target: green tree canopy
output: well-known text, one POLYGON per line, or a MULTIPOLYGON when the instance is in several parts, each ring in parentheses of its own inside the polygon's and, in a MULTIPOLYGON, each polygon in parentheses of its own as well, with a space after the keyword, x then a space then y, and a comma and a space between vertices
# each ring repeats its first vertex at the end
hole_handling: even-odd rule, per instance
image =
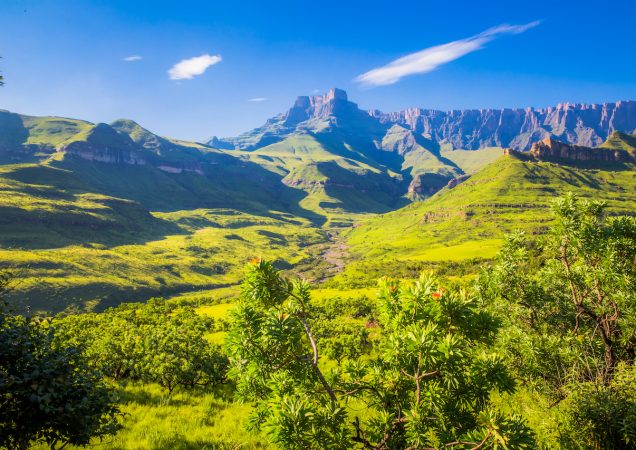
MULTIPOLYGON (((101 374, 90 368, 76 347, 60 344, 55 338, 54 330, 48 320, 9 314, 6 303, 0 306, 0 447, 7 448, 25 449, 35 442, 42 442, 54 449, 70 444, 86 445, 94 438, 102 438, 115 433, 121 427, 118 420, 119 412, 112 390, 102 382, 101 374)), ((8 278, 0 277, 0 293, 7 286, 8 278)))
POLYGON ((498 325, 491 315, 480 311, 474 297, 466 291, 444 291, 433 276, 423 276, 413 284, 402 285, 396 281, 384 279, 380 282, 379 304, 381 333, 374 356, 351 360, 344 358, 341 364, 320 360, 320 343, 314 335, 309 284, 300 280, 291 281, 281 277, 269 262, 258 262, 248 267, 241 300, 233 315, 227 345, 231 361, 231 376, 236 380, 238 398, 256 405, 249 426, 264 429, 274 443, 284 448, 350 448, 354 447, 382 449, 415 448, 533 448, 533 435, 518 417, 507 417, 493 408, 490 399, 492 392, 513 392, 515 385, 500 356, 491 350, 498 325), (328 365, 334 367, 328 372, 324 371, 328 365))
POLYGON ((587 448, 585 443, 593 442, 596 448, 631 448, 636 440, 636 380, 633 369, 636 339, 636 217, 607 217, 604 203, 581 200, 571 194, 554 201, 555 223, 544 242, 531 242, 521 232, 508 236, 495 265, 480 275, 478 290, 483 301, 499 312, 505 331, 499 335, 501 348, 505 350, 510 364, 524 383, 549 396, 553 405, 565 400, 571 418, 569 438, 567 448, 587 448))

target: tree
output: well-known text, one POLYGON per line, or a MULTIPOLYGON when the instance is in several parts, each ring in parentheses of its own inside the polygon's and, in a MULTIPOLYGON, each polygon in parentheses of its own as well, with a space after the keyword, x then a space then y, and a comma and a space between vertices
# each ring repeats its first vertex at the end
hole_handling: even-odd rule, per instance
POLYGON ((151 299, 145 304, 124 304, 100 314, 85 314, 60 318, 54 321, 63 342, 69 342, 82 348, 84 354, 94 366, 115 381, 127 379, 158 383, 171 394, 177 388, 191 388, 195 386, 213 386, 225 381, 228 362, 220 347, 209 343, 205 337, 211 326, 211 319, 198 315, 192 307, 179 307, 167 303, 162 299, 151 299))
POLYGON ((595 443, 596 448, 632 448, 636 432, 636 379, 631 368, 634 362, 636 338, 636 217, 606 217, 604 203, 583 201, 571 194, 554 201, 555 223, 544 242, 532 244, 521 232, 508 236, 495 265, 480 276, 478 289, 484 302, 502 312, 505 332, 500 334, 501 343, 518 375, 527 383, 553 398, 553 405, 566 399, 572 424, 572 435, 583 441, 595 443))
MULTIPOLYGON (((28 448, 32 442, 44 442, 52 448, 62 448, 68 444, 86 445, 94 438, 102 438, 116 433, 120 426, 118 419, 120 414, 112 390, 102 382, 101 374, 89 367, 77 348, 58 344, 49 320, 13 315, 7 312, 7 304, 0 305, 0 447, 21 449, 28 448)), ((0 277, 0 293, 7 287, 8 278, 0 277)))
POLYGON ((467 292, 443 291, 433 276, 423 276, 413 285, 405 285, 386 279, 381 280, 379 297, 381 334, 377 349, 377 356, 344 361, 325 374, 311 318, 309 285, 301 280, 290 281, 281 277, 269 262, 259 261, 248 267, 243 287, 242 299, 233 314, 227 345, 231 362, 231 376, 236 380, 238 399, 254 403, 255 409, 248 426, 264 429, 274 443, 284 448, 350 448, 355 446, 372 449, 425 448, 533 448, 533 435, 518 417, 506 417, 491 407, 490 398, 492 392, 513 392, 514 384, 503 363, 503 359, 489 349, 497 330, 497 324, 490 315, 479 311, 474 298, 467 292), (355 409, 365 411, 364 418, 354 414, 355 409))

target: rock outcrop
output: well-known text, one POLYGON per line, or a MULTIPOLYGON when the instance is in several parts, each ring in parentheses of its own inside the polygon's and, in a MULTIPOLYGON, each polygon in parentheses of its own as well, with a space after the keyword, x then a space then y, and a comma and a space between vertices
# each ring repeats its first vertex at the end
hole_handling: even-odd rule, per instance
POLYGON ((533 144, 529 152, 531 156, 538 160, 551 161, 567 160, 576 161, 591 161, 614 162, 636 162, 636 155, 624 150, 602 148, 594 148, 583 146, 564 143, 549 137, 533 144))
POLYGON ((129 136, 118 132, 110 126, 104 123, 100 123, 94 126, 83 135, 60 147, 58 151, 77 156, 86 160, 101 162, 118 164, 145 165, 147 160, 129 136))

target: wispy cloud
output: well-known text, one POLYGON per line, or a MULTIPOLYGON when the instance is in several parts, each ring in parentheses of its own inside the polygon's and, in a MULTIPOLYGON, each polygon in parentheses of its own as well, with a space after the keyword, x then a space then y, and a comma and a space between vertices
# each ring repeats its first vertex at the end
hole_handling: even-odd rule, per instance
POLYGON ((369 71, 357 77, 354 81, 367 86, 378 86, 394 84, 404 77, 415 74, 422 74, 430 72, 440 66, 483 48, 485 44, 495 39, 501 34, 519 34, 539 25, 542 21, 534 21, 523 25, 513 25, 505 24, 494 27, 476 35, 444 44, 427 48, 397 59, 386 65, 369 71))
POLYGON ((214 55, 204 54, 204 55, 182 60, 169 69, 168 74, 171 80, 191 79, 196 76, 203 74, 207 68, 222 61, 221 55, 214 55))
POLYGON ((268 100, 268 98, 264 97, 254 97, 256 98, 251 98, 247 101, 254 102, 262 102, 268 100))
POLYGON ((143 58, 142 56, 136 55, 132 55, 124 58, 123 57, 123 61, 129 62, 133 62, 142 60, 143 58))

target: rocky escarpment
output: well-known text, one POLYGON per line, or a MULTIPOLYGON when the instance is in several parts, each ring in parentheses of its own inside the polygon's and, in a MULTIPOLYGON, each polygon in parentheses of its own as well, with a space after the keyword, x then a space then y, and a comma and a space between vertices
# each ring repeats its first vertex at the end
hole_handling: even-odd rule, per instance
POLYGON ((213 148, 191 143, 181 143, 158 136, 145 129, 134 121, 123 119, 118 119, 110 125, 102 123, 92 126, 86 131, 75 136, 58 147, 57 151, 86 160, 113 164, 144 165, 152 166, 164 172, 173 174, 192 173, 203 175, 207 172, 213 173, 219 165, 230 166, 235 166, 241 163, 237 159, 213 148))
POLYGON ((412 130, 416 133, 425 135, 438 142, 449 143, 453 148, 474 149, 495 146, 512 148, 518 150, 529 150, 533 143, 548 137, 554 137, 565 142, 590 147, 600 146, 615 130, 631 133, 636 132, 636 101, 619 101, 614 103, 594 104, 574 104, 566 103, 547 108, 458 110, 447 111, 413 108, 393 113, 383 113, 375 110, 369 111, 370 115, 387 124, 399 124, 412 130))
MULTIPOLYGON (((331 128, 346 129, 349 136, 357 133, 360 138, 371 136, 376 142, 376 147, 387 150, 383 144, 383 134, 388 133, 396 126, 409 130, 416 136, 425 137, 436 145, 448 144, 455 149, 478 149, 488 147, 502 147, 525 151, 529 150, 532 144, 548 137, 552 137, 567 143, 591 147, 598 147, 615 131, 630 133, 636 132, 636 101, 623 101, 599 104, 577 104, 565 103, 546 108, 500 109, 478 109, 445 111, 417 108, 410 108, 399 112, 385 113, 377 110, 361 111, 355 103, 349 101, 345 90, 333 89, 324 95, 298 97, 293 106, 286 112, 268 120, 263 126, 234 138, 219 139, 214 137, 208 144, 223 148, 254 149, 280 141, 291 134, 301 132, 321 132, 331 128)), ((399 146, 400 153, 408 152, 409 145, 415 145, 415 138, 399 146)))
POLYGON ((614 162, 636 162, 636 153, 620 149, 600 148, 594 148, 564 143, 551 138, 547 138, 539 142, 533 144, 529 152, 530 155, 536 159, 548 161, 554 160, 591 161, 614 162))

